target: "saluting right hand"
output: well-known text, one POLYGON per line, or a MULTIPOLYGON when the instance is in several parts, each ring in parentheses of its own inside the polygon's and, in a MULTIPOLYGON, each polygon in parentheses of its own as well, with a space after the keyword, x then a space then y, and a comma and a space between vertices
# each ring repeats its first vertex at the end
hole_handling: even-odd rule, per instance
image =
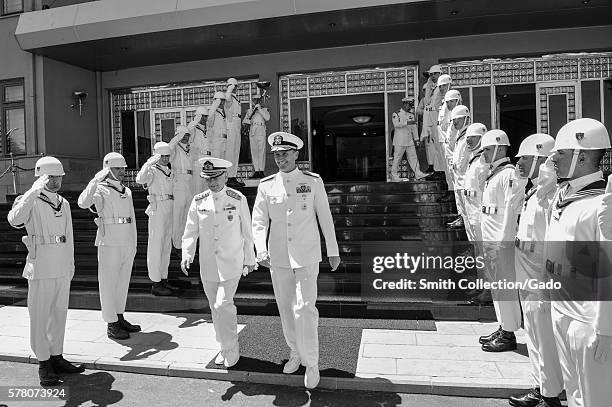
POLYGON ((45 174, 41 176, 32 184, 31 190, 39 192, 43 190, 49 179, 49 175, 45 174))
POLYGON ((269 253, 265 252, 266 253, 260 254, 257 258, 257 262, 261 265, 267 268, 270 268, 271 266, 269 253))
POLYGON ((182 259, 181 262, 181 269, 183 273, 187 276, 188 276, 188 271, 187 271, 190 267, 190 260, 188 259, 182 259))
POLYGON ((95 174, 94 179, 97 182, 102 182, 108 175, 110 171, 110 168, 104 168, 95 174))
POLYGON ((154 165, 161 159, 161 155, 159 154, 154 154, 154 155, 150 157, 147 161, 150 165, 154 165))

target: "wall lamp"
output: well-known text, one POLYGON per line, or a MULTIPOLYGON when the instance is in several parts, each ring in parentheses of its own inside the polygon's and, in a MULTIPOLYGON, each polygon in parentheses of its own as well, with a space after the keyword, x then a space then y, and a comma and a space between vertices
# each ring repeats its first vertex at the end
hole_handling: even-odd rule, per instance
POLYGON ((88 95, 88 93, 83 91, 76 91, 72 94, 74 101, 74 102, 71 106, 71 108, 77 108, 78 106, 79 112, 79 116, 82 116, 82 109, 84 105, 84 102, 88 95))

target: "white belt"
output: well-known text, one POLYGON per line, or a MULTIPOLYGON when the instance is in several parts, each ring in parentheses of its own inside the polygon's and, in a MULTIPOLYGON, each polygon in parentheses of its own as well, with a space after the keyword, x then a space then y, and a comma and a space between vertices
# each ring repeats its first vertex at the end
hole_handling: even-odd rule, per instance
POLYGON ((490 215, 502 215, 504 212, 503 208, 498 208, 494 206, 482 206, 482 213, 490 215))
POLYGON ((179 169, 175 170, 172 171, 177 174, 185 174, 190 175, 194 172, 191 170, 186 170, 179 169))
POLYGON ((66 243, 66 236, 64 235, 56 235, 38 236, 32 235, 37 244, 61 244, 66 243))
MULTIPOLYGON (((576 273, 576 268, 568 264, 555 263, 554 261, 547 259, 545 265, 546 271, 557 276, 561 276, 564 272, 567 273, 576 273)), ((572 274, 567 274, 570 275, 572 274)))
POLYGON ((429 112, 435 111, 435 108, 431 107, 426 107, 425 110, 429 112))
POLYGON ((263 126, 266 124, 262 123, 253 123, 250 125, 255 126, 263 126))
POLYGON ((478 195, 478 191, 474 190, 463 190, 463 195, 469 197, 476 197, 478 195))
POLYGON ((103 224, 131 224, 132 222, 132 218, 130 217, 119 217, 117 218, 101 218, 103 224))
POLYGON ((154 194, 150 194, 149 197, 151 197, 153 200, 158 201, 172 200, 174 199, 173 195, 169 194, 160 194, 156 195, 154 194))
POLYGON ((534 252, 535 250, 536 242, 534 241, 521 241, 518 237, 516 238, 515 239, 515 247, 519 248, 521 250, 525 251, 534 252))

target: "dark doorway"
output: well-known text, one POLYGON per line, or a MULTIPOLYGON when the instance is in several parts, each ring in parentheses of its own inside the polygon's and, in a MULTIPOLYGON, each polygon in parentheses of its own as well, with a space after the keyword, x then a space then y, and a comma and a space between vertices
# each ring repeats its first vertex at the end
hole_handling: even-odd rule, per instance
POLYGON ((128 168, 136 168, 137 157, 136 154, 137 148, 135 142, 135 116, 134 111, 121 111, 121 124, 122 146, 122 154, 126 161, 128 168))
POLYGON ((511 145, 509 151, 509 156, 514 157, 518 151, 519 144, 528 136, 537 132, 536 111, 536 91, 535 84, 523 84, 519 85, 510 85, 496 86, 497 116, 500 129, 505 131, 509 137, 511 145))
POLYGON ((385 155, 385 125, 384 94, 379 94, 362 95, 316 98, 311 99, 312 159, 314 171, 319 172, 325 180, 336 181, 384 181, 386 176, 385 155))

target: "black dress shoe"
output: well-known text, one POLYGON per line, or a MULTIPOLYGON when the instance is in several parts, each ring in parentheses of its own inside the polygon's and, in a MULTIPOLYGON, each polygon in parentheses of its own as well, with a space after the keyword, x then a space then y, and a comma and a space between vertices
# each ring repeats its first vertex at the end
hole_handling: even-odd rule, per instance
POLYGON ((538 407, 562 407, 561 401, 560 401, 558 397, 553 397, 551 398, 542 396, 542 398, 539 403, 535 406, 538 407))
MULTIPOLYGON (((475 305, 483 306, 488 305, 492 305, 493 303, 492 296, 490 290, 484 290, 475 296, 474 296, 469 300, 470 304, 475 305)), ((482 343, 480 344, 484 343, 486 342, 480 342, 482 343)))
POLYGON ((119 322, 120 321, 115 321, 117 322, 109 323, 107 329, 107 334, 108 338, 113 339, 123 340, 124 339, 128 339, 130 336, 129 332, 126 331, 119 322))
POLYGON ((448 228, 453 229, 459 229, 464 228, 464 222, 462 216, 458 221, 448 225, 448 228))
POLYGON ((503 332, 501 325, 500 325, 498 329, 490 334, 485 336, 480 336, 479 339, 479 343, 482 344, 492 341, 494 339, 503 332))
POLYGON ((462 218, 463 217, 459 216, 457 218, 452 221, 447 223, 446 226, 450 228, 451 227, 459 222, 462 222, 462 218))
POLYGON ((151 293, 155 296, 169 296, 173 295, 173 291, 170 289, 164 286, 164 285, 161 281, 159 282, 154 282, 152 286, 151 293))
POLYGON ((60 384, 60 381, 54 369, 50 359, 45 361, 39 361, 39 378, 41 386, 56 386, 60 384))
POLYGON ((171 290, 176 291, 180 289, 181 288, 177 286, 170 282, 169 281, 168 279, 162 279, 161 281, 163 286, 171 290))
POLYGON ((123 315, 124 314, 117 314, 118 318, 118 321, 123 329, 129 333, 134 332, 140 332, 141 330, 141 326, 132 324, 126 320, 125 319, 123 315))
POLYGON ((526 393, 518 395, 514 395, 509 397, 509 404, 514 407, 536 407, 540 403, 541 397, 540 390, 538 387, 531 389, 526 393))
POLYGON ((61 354, 59 355, 51 355, 50 361, 53 368, 56 373, 68 373, 70 374, 81 373, 85 371, 85 367, 81 364, 75 365, 63 358, 61 354))
POLYGON ((486 352, 501 352, 512 351, 517 349, 517 345, 516 338, 514 332, 506 331, 502 330, 500 334, 492 340, 483 344, 482 345, 482 350, 486 352))
POLYGON ((183 279, 177 278, 175 279, 168 279, 168 281, 171 285, 179 288, 180 289, 190 289, 192 285, 191 282, 187 279, 183 279))

